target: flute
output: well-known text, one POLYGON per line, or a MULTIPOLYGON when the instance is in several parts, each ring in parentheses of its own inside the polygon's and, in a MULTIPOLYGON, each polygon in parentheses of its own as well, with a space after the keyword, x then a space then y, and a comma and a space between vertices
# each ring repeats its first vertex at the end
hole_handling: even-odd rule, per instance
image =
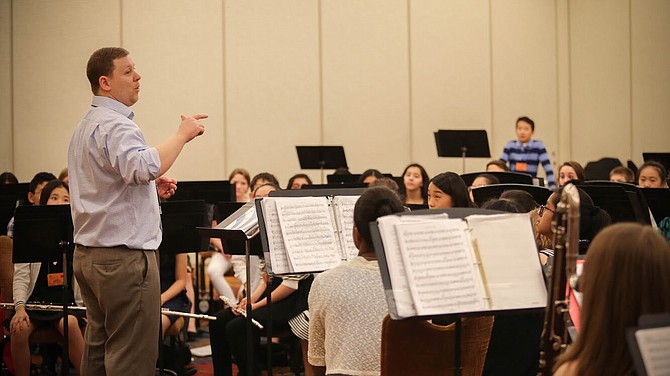
MULTIPOLYGON (((187 317, 199 319, 212 320, 217 320, 216 316, 212 316, 200 314, 193 314, 185 312, 176 311, 172 311, 163 307, 160 312, 167 315, 187 317)), ((46 311, 62 311, 63 309, 62 305, 37 304, 30 303, 24 304, 25 310, 46 311)), ((14 303, 0 303, 0 308, 9 309, 14 309, 14 303)), ((74 306, 68 306, 68 310, 86 311, 86 307, 74 306)))
MULTIPOLYGON (((230 307, 233 311, 238 313, 246 318, 247 317, 247 313, 245 309, 239 308, 228 298, 225 296, 221 295, 220 298, 224 303, 226 305, 230 307)), ((260 329, 263 329, 263 326, 256 320, 252 318, 251 319, 252 323, 260 329)))

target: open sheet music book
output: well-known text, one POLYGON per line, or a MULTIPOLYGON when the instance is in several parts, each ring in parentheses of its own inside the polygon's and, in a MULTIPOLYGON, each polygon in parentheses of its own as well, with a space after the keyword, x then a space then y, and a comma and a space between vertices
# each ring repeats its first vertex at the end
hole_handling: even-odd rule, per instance
POLYGON ((633 358, 635 366, 636 374, 640 376, 657 376, 670 374, 670 329, 670 313, 655 314, 643 315, 639 318, 638 327, 627 328, 626 338, 629 350, 633 358))
POLYGON ((249 239, 255 236, 259 233, 259 228, 258 219, 255 206, 253 200, 245 204, 219 224, 214 228, 229 230, 240 230, 244 232, 249 239))
POLYGON ((353 259, 358 253, 353 241, 353 212, 355 203, 359 196, 322 196, 318 197, 264 197, 260 202, 269 255, 266 259, 275 274, 283 274, 324 271, 336 266, 344 260, 353 259))
POLYGON ((383 249, 381 253, 375 243, 386 292, 390 315, 395 319, 417 316, 430 316, 472 312, 544 308, 547 300, 546 289, 529 217, 525 214, 470 215, 465 220, 448 218, 446 214, 436 215, 392 215, 379 218, 376 224, 383 249))

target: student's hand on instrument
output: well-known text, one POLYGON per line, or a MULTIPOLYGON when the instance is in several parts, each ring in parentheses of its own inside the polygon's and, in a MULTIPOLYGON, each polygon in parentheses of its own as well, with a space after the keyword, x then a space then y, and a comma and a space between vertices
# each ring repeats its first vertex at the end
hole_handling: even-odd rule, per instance
POLYGON ((185 138, 186 142, 190 141, 194 138, 203 134, 205 130, 205 126, 198 121, 200 120, 208 118, 208 114, 195 114, 188 117, 181 114, 181 123, 177 133, 185 138))
POLYGON ((29 317, 25 310, 26 309, 22 306, 17 307, 14 315, 11 320, 10 325, 10 333, 14 333, 24 329, 29 326, 29 317))
POLYGON ((177 180, 163 176, 159 176, 155 181, 157 186, 159 196, 164 199, 170 198, 175 192, 177 188, 177 180))
POLYGON ((235 307, 235 309, 232 309, 232 312, 237 316, 239 316, 241 314, 237 311, 240 310, 246 310, 247 299, 245 296, 235 307))

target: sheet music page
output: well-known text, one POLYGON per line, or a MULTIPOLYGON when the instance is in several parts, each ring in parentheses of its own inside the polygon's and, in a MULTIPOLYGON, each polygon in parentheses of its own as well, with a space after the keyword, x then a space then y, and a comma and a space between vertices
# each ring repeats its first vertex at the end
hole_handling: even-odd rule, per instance
POLYGON ((485 302, 479 275, 469 238, 466 234, 467 225, 463 220, 446 218, 422 223, 404 223, 396 224, 396 228, 409 285, 418 315, 434 315, 486 310, 488 306, 485 302))
POLYGON ((359 252, 354 243, 353 238, 353 233, 354 221, 353 216, 355 205, 359 197, 360 196, 335 196, 332 201, 335 211, 336 226, 339 230, 340 242, 343 246, 343 259, 348 261, 357 256, 359 252))
POLYGON ((447 218, 447 215, 442 213, 434 216, 420 215, 407 215, 403 216, 391 215, 379 218, 377 221, 383 245, 392 288, 392 294, 397 312, 395 313, 400 317, 410 317, 418 315, 416 309, 409 287, 401 253, 395 226, 397 223, 414 222, 420 223, 440 218, 447 218))
POLYGON ((256 210, 255 206, 251 206, 248 210, 241 215, 228 225, 223 228, 229 230, 239 230, 244 231, 247 237, 252 237, 257 234, 259 230, 258 221, 256 210))
POLYGON ((279 198, 263 198, 262 202, 264 221, 268 240, 268 244, 270 256, 270 265, 273 272, 277 274, 281 274, 290 273, 291 271, 281 230, 278 213, 276 207, 276 202, 279 198))
POLYGON ((533 308, 545 307, 547 300, 546 289, 529 215, 523 214, 473 215, 466 218, 470 229, 472 238, 477 240, 488 289, 491 295, 493 310, 504 309, 533 308))
POLYGON ((310 272, 327 270, 336 266, 341 263, 340 252, 335 235, 335 231, 332 221, 327 197, 302 197, 300 198, 290 198, 276 202, 280 225, 283 238, 292 272, 310 272))
POLYGON ((635 331, 635 335, 645 368, 648 376, 670 375, 670 345, 670 327, 660 327, 656 328, 639 329, 635 331))

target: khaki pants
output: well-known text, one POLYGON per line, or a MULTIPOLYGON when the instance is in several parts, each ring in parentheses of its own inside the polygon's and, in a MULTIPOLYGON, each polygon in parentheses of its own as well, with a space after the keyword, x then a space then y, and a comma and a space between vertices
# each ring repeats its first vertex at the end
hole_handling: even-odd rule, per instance
POLYGON ((157 357, 160 325, 160 284, 155 251, 132 250, 125 247, 105 248, 84 247, 77 244, 74 255, 74 274, 80 287, 82 296, 87 309, 88 323, 85 334, 85 347, 81 370, 81 376, 154 375, 157 357))

